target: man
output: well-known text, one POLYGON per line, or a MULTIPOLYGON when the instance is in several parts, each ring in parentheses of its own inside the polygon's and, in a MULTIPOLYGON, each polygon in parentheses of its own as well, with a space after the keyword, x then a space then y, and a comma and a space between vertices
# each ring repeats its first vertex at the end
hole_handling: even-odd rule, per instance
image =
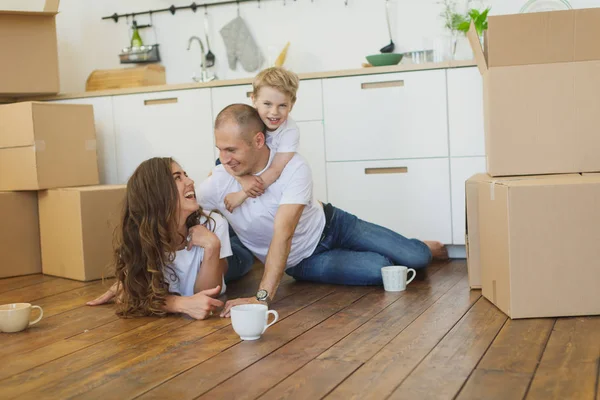
POLYGON ((229 317, 231 307, 239 304, 254 303, 268 304, 275 294, 284 271, 296 279, 338 284, 363 285, 382 285, 382 279, 380 270, 382 266, 397 264, 419 269, 428 265, 433 257, 448 258, 444 246, 438 242, 424 242, 414 239, 408 239, 388 229, 364 221, 329 204, 323 205, 313 197, 311 171, 305 160, 297 153, 287 164, 280 177, 259 196, 249 199, 231 213, 227 211, 224 200, 227 194, 241 190, 241 186, 235 178, 249 174, 259 176, 272 162, 274 154, 265 143, 265 127, 256 110, 248 105, 234 104, 221 111, 215 120, 215 138, 222 165, 215 168, 211 176, 201 184, 197 191, 198 201, 205 210, 216 209, 224 215, 242 243, 265 264, 264 274, 255 297, 230 300, 226 304, 220 316, 229 317))

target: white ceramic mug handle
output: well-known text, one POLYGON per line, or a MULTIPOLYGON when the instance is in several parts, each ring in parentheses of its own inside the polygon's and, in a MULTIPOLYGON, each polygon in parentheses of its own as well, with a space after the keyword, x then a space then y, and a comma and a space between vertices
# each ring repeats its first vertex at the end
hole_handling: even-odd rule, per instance
POLYGON ((407 276, 411 271, 413 274, 411 278, 407 280, 406 284, 408 285, 409 283, 413 281, 416 275, 416 271, 414 269, 410 268, 409 268, 407 272, 407 276))
POLYGON ((265 326, 262 333, 263 333, 272 325, 277 321, 279 317, 278 313, 274 310, 268 310, 267 313, 267 322, 268 320, 268 315, 273 313, 274 319, 272 322, 265 326))
POLYGON ((40 312, 40 316, 34 321, 29 323, 29 326, 31 326, 37 323, 42 319, 43 315, 43 311, 41 307, 35 305, 31 306, 32 309, 36 309, 35 308, 39 309, 40 312))

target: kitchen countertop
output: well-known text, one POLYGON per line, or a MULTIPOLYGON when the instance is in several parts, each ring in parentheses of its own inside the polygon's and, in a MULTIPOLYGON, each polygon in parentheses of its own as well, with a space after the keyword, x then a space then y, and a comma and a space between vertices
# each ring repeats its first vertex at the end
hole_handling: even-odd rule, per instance
MULTIPOLYGON (((244 79, 226 80, 219 80, 203 83, 186 83, 149 86, 77 93, 60 93, 56 95, 28 97, 24 98, 12 99, 13 101, 48 100, 60 100, 92 97, 113 96, 130 94, 204 88, 252 84, 253 78, 242 78, 244 79)), ((461 60, 459 61, 449 61, 437 63, 409 64, 402 64, 391 66, 362 68, 356 69, 332 71, 308 73, 301 73, 297 75, 302 80, 368 75, 402 72, 467 67, 476 66, 475 60, 461 60)))

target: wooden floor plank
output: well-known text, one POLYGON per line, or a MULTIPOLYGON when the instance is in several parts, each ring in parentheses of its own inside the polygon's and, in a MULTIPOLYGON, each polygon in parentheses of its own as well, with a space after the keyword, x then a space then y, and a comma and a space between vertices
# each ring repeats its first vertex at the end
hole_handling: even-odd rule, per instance
POLYGON ((8 291, 0 294, 0 304, 19 303, 23 302, 27 303, 31 303, 43 298, 86 286, 95 283, 93 282, 82 282, 56 278, 56 279, 8 291))
POLYGON ((8 398, 25 395, 26 398, 64 398, 59 392, 45 391, 45 387, 63 384, 79 386, 81 371, 94 366, 99 369, 107 369, 107 365, 113 358, 135 356, 137 351, 144 351, 148 343, 155 338, 171 332, 181 326, 188 325, 191 321, 175 316, 171 316, 164 318, 155 318, 154 321, 95 345, 16 375, 1 381, 2 395, 8 398))
MULTIPOLYGON (((379 399, 388 397, 395 389, 427 355, 477 301, 481 296, 480 291, 469 291, 467 276, 462 280, 436 302, 372 358, 350 376, 334 390, 327 398, 336 399, 379 399)), ((353 364, 346 368, 341 360, 337 367, 352 371, 353 364)), ((308 370, 312 365, 306 365, 308 370)))
POLYGON ((80 307, 86 307, 86 302, 94 299, 104 293, 111 286, 114 281, 112 279, 105 282, 98 281, 82 287, 70 290, 36 300, 35 304, 43 308, 44 312, 44 318, 48 318, 55 315, 80 307))
POLYGON ((17 277, 5 278, 0 279, 0 293, 21 288, 32 285, 56 279, 56 278, 40 274, 35 274, 33 275, 29 275, 17 277))
POLYGON ((351 362, 335 360, 319 359, 310 363, 310 368, 302 368, 299 372, 275 387, 259 398, 263 400, 292 399, 304 399, 309 400, 321 398, 335 387, 337 383, 342 381, 362 364, 358 362, 351 362))
POLYGON ((484 298, 480 298, 458 323, 425 358, 419 365, 392 394, 388 399, 452 399, 459 391, 508 318, 492 304, 484 298))
POLYGON ((489 400, 522 399, 526 393, 550 336, 555 320, 550 318, 542 319, 508 320, 477 367, 473 372, 457 399, 462 400, 471 399, 475 400, 484 398, 489 400))
MULTIPOLYGON (((113 321, 96 327, 91 327, 75 335, 62 340, 57 341, 45 346, 40 346, 28 352, 19 354, 18 356, 11 356, 4 358, 0 358, 0 363, 3 367, 0 370, 0 381, 13 375, 19 374, 26 371, 99 343, 139 327, 154 320, 151 318, 146 318, 126 319, 116 318, 113 321)), ((89 311, 90 314, 95 311, 89 311)))
POLYGON ((4 333, 0 335, 2 346, 0 346, 0 359, 4 360, 9 357, 15 357, 22 353, 29 352, 65 339, 83 332, 116 320, 117 318, 112 309, 99 307, 93 308, 78 307, 79 308, 42 320, 37 324, 22 332, 11 334, 4 333))
MULTIPOLYGON (((94 396, 86 392, 122 376, 128 376, 136 365, 155 365, 156 374, 162 377, 166 365, 159 359, 162 354, 171 357, 179 354, 182 358, 172 359, 173 364, 177 366, 184 362, 184 357, 194 357, 198 354, 212 351, 217 353, 238 342, 239 338, 231 330, 215 335, 210 335, 231 324, 229 320, 216 316, 203 321, 191 321, 179 318, 179 325, 140 340, 139 335, 128 335, 152 325, 148 324, 139 328, 58 360, 58 365, 78 366, 67 374, 61 374, 50 379, 45 375, 33 388, 27 387, 27 397, 44 396, 65 398, 83 394, 84 399, 94 396), (94 355, 108 352, 107 347, 112 345, 122 350, 100 359, 93 359, 94 355), (93 358, 88 361, 82 361, 81 358, 93 358)), ((280 308, 283 318, 304 307, 302 297, 309 301, 315 296, 313 291, 296 293, 281 300, 284 305, 280 308)), ((137 375, 135 379, 152 381, 152 375, 137 375)), ((53 362, 40 367, 41 370, 55 367, 53 362)), ((119 396, 124 388, 119 387, 119 396)), ((109 387, 114 391, 114 386, 109 387)))
POLYGON ((324 353, 318 357, 324 359, 332 359, 365 362, 371 358, 443 295, 461 280, 466 274, 466 266, 464 262, 456 262, 450 264, 431 277, 431 288, 424 290, 407 290, 405 295, 389 307, 324 353))
POLYGON ((557 320, 526 398, 530 400, 543 399, 564 399, 593 400, 596 394, 598 371, 598 360, 600 353, 600 317, 577 317, 575 318, 562 318, 557 320))
MULTIPOLYGON (((321 285, 323 289, 320 296, 314 296, 314 290, 303 293, 303 297, 311 293, 314 299, 305 301, 292 299, 294 304, 304 303, 304 307, 291 315, 286 310, 285 300, 279 305, 272 307, 280 313, 280 317, 290 315, 274 325, 264 334, 262 340, 255 342, 242 342, 230 326, 206 339, 211 345, 198 344, 203 349, 190 356, 189 350, 183 349, 176 353, 166 354, 151 365, 136 366, 133 370, 134 375, 148 377, 143 379, 131 379, 131 372, 125 373, 117 380, 84 395, 85 399, 104 398, 110 391, 112 385, 118 385, 125 396, 132 397, 143 393, 174 376, 175 386, 185 386, 194 388, 193 397, 205 390, 205 385, 222 371, 236 371, 268 354, 288 341, 316 324, 320 321, 362 295, 365 291, 343 288, 337 291, 330 285, 321 285), (227 347, 223 347, 221 335, 232 339, 227 347), (162 378, 155 377, 159 372, 162 378), (194 378, 200 375, 200 379, 194 378), (182 358, 186 361, 181 363, 182 358)), ((169 389, 167 396, 182 398, 169 389)))
MULTIPOLYGON (((336 343, 384 310, 391 304, 406 294, 408 292, 388 293, 379 288, 375 292, 366 296, 346 309, 338 313, 262 360, 234 376, 221 385, 234 394, 237 390, 236 399, 252 399, 259 396, 306 364, 336 343)), ((434 279, 432 274, 424 281, 414 286, 419 286, 424 290, 426 284, 431 291, 431 284, 440 285, 447 279, 453 280, 457 277, 451 273, 439 275, 443 278, 434 279)), ((225 397, 218 387, 214 392, 208 393, 218 397, 225 397)), ((456 276, 463 276, 465 271, 457 268, 456 276)))

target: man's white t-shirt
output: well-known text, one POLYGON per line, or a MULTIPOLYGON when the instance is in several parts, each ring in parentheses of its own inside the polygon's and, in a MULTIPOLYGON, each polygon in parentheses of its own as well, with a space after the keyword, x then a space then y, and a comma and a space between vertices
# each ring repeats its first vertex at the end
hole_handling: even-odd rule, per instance
MULTIPOLYGON (((175 259, 171 265, 170 265, 175 275, 174 277, 169 269, 165 273, 165 278, 169 286, 170 293, 178 293, 182 296, 190 296, 194 295, 194 289, 196 278, 200 269, 204 254, 204 249, 194 245, 191 250, 184 249, 177 251, 175 259)), ((231 256, 232 252, 227 221, 220 215, 213 213, 209 215, 214 221, 209 221, 206 226, 208 230, 212 230, 219 239, 221 243, 220 254, 220 259, 231 256)), ((206 216, 202 214, 200 223, 205 224, 207 220, 206 216)), ((225 283, 223 278, 221 293, 225 292, 225 283)))
MULTIPOLYGON (((290 253, 285 268, 293 267, 313 253, 318 244, 325 225, 325 217, 322 205, 313 197, 312 182, 312 176, 310 168, 302 156, 296 153, 283 170, 279 179, 266 189, 264 194, 256 198, 249 198, 231 213, 226 210, 224 203, 224 199, 227 194, 242 190, 241 185, 220 165, 214 168, 211 176, 201 183, 197 191, 198 201, 205 210, 219 210, 225 217, 243 244, 258 258, 264 263, 273 237, 275 216, 280 205, 289 204, 301 204, 305 206, 293 236, 290 253)), ((275 151, 271 150, 269 160, 266 167, 258 175, 265 171, 271 163, 275 155, 275 151)))
POLYGON ((284 123, 273 132, 266 132, 266 142, 270 149, 271 149, 275 152, 288 153, 293 153, 297 152, 299 141, 299 130, 296 123, 289 116, 284 123))

